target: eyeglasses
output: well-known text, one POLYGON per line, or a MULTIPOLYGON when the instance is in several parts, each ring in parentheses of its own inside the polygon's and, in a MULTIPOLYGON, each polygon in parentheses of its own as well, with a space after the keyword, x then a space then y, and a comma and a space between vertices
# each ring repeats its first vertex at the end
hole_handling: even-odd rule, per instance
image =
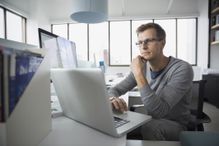
POLYGON ((146 40, 136 42, 136 44, 137 46, 150 45, 154 42, 156 41, 160 41, 163 39, 152 38, 150 39, 144 39, 146 40))

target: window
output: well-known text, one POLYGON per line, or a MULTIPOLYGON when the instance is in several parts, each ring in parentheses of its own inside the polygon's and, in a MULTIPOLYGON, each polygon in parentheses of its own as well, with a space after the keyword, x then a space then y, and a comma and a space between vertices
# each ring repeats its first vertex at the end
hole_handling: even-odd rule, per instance
POLYGON ((0 6, 0 38, 5 38, 4 31, 4 12, 2 8, 0 6))
POLYGON ((152 20, 141 20, 137 21, 132 21, 132 59, 138 55, 139 55, 140 51, 139 52, 139 47, 135 45, 137 44, 134 44, 138 41, 136 31, 137 29, 140 25, 148 23, 153 22, 152 20))
POLYGON ((7 31, 6 37, 7 39, 16 41, 20 42, 24 42, 23 39, 23 35, 22 30, 23 32, 22 18, 19 16, 11 12, 7 11, 6 12, 6 33, 7 31))
POLYGON ((130 55, 131 50, 130 31, 130 21, 116 21, 114 22, 110 22, 110 46, 109 50, 110 58, 110 65, 129 65, 131 60, 131 55, 130 55))
POLYGON ((57 25, 52 25, 52 32, 57 35, 66 39, 67 39, 67 24, 59 24, 57 25))
MULTIPOLYGON (((165 30, 166 34, 166 44, 164 48, 164 54, 167 56, 171 56, 182 59, 188 62, 193 65, 197 65, 197 31, 197 18, 180 19, 176 18, 174 19, 159 19, 143 20, 111 21, 102 23, 94 24, 81 24, 83 23, 71 24, 65 24, 66 28, 65 30, 65 35, 69 34, 68 38, 72 41, 76 43, 76 47, 78 58, 81 60, 87 60, 94 61, 94 57, 97 65, 99 65, 97 61, 104 60, 110 66, 126 66, 130 65, 132 59, 139 54, 139 48, 135 44, 137 41, 136 29, 142 24, 153 22, 158 23, 165 30), (68 25, 69 25, 69 32, 66 32, 68 25)), ((52 25, 54 30, 59 26, 52 25)))
POLYGON ((0 7, 0 38, 7 39, 20 42, 26 42, 26 18, 1 6, 0 7))
POLYGON ((166 34, 166 43, 163 51, 166 56, 171 56, 176 57, 176 19, 167 19, 163 20, 154 20, 154 22, 158 24, 165 30, 166 34))
POLYGON ((98 62, 102 60, 103 62, 104 60, 107 65, 108 63, 108 29, 108 22, 102 22, 104 23, 90 24, 89 27, 89 59, 90 61, 94 61, 94 58, 97 64, 97 66, 99 65, 98 62))
POLYGON ((87 39, 88 37, 87 24, 83 24, 77 23, 79 24, 69 24, 69 40, 73 41, 74 43, 75 41, 76 46, 76 50, 78 59, 81 60, 88 60, 88 39, 87 39))
POLYGON ((191 64, 195 65, 196 63, 196 42, 197 44, 196 35, 196 19, 178 19, 177 24, 178 28, 177 26, 177 57, 184 60, 188 61, 191 64))

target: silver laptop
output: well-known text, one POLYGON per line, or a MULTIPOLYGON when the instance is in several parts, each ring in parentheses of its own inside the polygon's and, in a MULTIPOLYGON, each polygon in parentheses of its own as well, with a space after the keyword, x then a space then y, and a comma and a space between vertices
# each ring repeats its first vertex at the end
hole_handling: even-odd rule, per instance
POLYGON ((151 116, 146 115, 128 111, 128 112, 121 114, 113 113, 110 101, 109 101, 106 88, 105 83, 104 75, 101 70, 97 68, 75 69, 66 69, 60 68, 62 69, 52 69, 51 74, 52 80, 63 111, 64 115, 74 120, 100 131, 115 137, 119 137, 149 121, 151 118, 151 116))

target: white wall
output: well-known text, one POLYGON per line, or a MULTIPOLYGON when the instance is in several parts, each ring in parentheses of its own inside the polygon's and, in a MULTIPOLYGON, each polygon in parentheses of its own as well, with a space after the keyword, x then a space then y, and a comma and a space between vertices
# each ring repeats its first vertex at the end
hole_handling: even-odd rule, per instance
MULTIPOLYGON (((43 0, 40 0, 36 1, 31 1, 30 8, 31 12, 30 10, 29 17, 27 23, 27 43, 32 44, 39 46, 39 39, 38 32, 38 28, 42 28, 49 31, 51 30, 50 28, 50 24, 47 13, 45 13, 46 7, 46 5, 42 5, 42 1, 45 1, 43 0)), ((43 2, 46 3, 46 2, 47 1, 43 2)))
POLYGON ((208 58, 208 27, 209 27, 208 22, 208 1, 206 0, 200 0, 198 1, 198 5, 200 16, 198 18, 198 50, 197 54, 198 56, 197 65, 201 67, 202 69, 206 69, 207 68, 208 58))

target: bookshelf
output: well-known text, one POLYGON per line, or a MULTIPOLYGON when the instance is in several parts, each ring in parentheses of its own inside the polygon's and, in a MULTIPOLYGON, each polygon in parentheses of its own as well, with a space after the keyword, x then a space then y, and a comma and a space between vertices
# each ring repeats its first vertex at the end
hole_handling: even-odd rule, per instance
POLYGON ((211 28, 211 30, 215 30, 219 29, 219 24, 215 24, 217 25, 213 25, 211 28))
POLYGON ((213 41, 212 43, 211 41, 211 46, 215 45, 219 45, 219 41, 213 41))
MULTIPOLYGON (((35 48, 33 48, 34 46, 29 45, 8 40, 0 39, 1 53, 5 50, 10 48, 14 50, 22 53, 27 51, 38 55, 42 56, 42 60, 35 71, 33 75, 30 79, 27 85, 24 89, 20 97, 13 110, 5 119, 0 122, 0 146, 36 146, 47 136, 51 129, 51 115, 50 92, 50 80, 49 63, 49 59, 43 50, 35 48)), ((0 99, 4 99, 5 96, 4 92, 0 99)), ((8 96, 9 100, 12 97, 8 96)), ((0 109, 5 109, 5 104, 3 108, 0 109)), ((4 114, 5 116, 5 112, 0 112, 4 114)))
POLYGON ((218 68, 218 62, 217 58, 219 51, 219 0, 209 0, 208 3, 208 15, 209 25, 208 30, 209 34, 208 52, 208 68, 218 68))
POLYGON ((209 29, 210 36, 209 34, 210 38, 210 45, 214 45, 218 44, 219 38, 219 0, 210 0, 209 3, 209 23, 210 29, 209 27, 210 31, 209 29))

